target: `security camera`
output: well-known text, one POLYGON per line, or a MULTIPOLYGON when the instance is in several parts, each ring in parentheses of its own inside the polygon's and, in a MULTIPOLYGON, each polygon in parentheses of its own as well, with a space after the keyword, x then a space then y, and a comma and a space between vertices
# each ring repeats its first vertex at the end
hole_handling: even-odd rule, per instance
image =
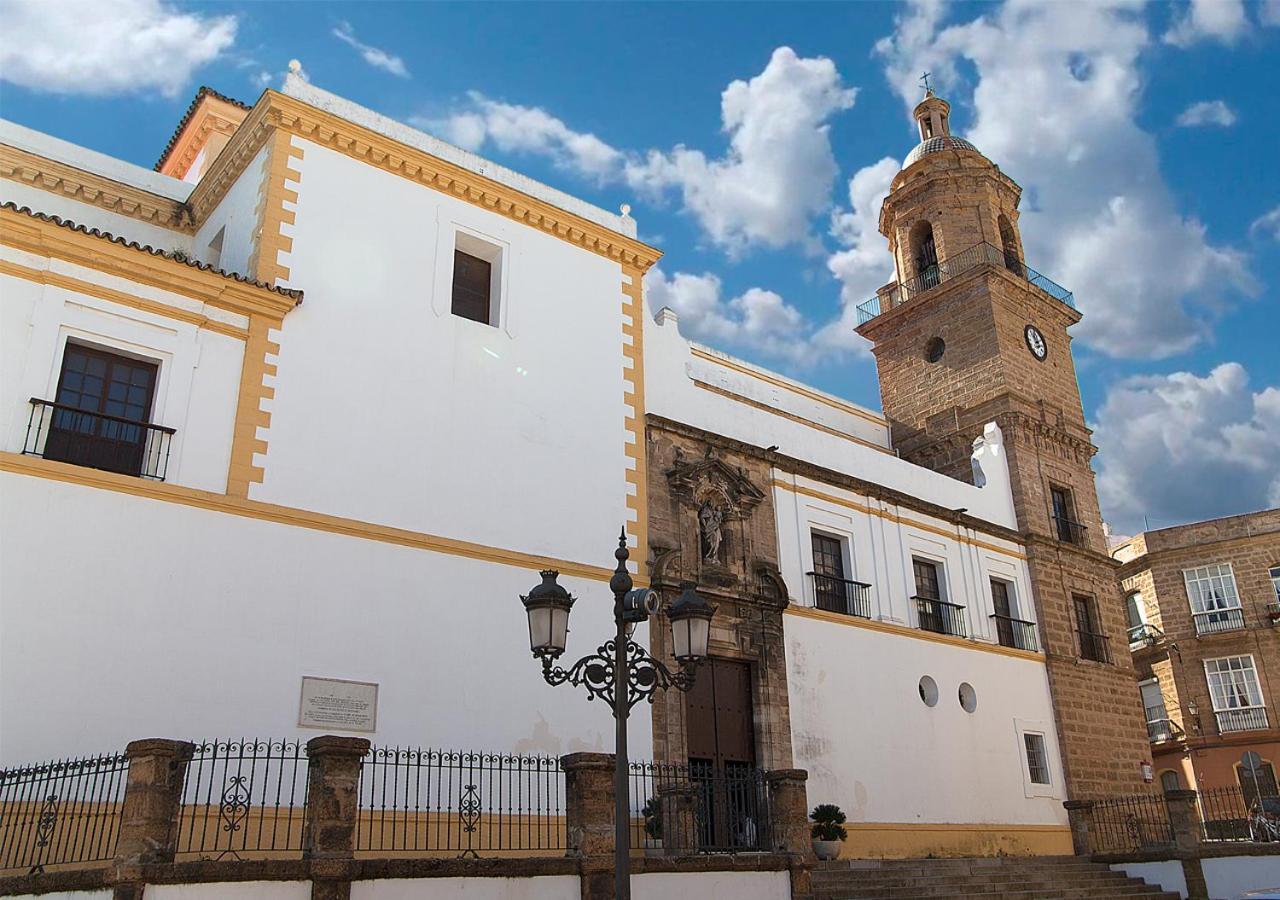
POLYGON ((623 620, 629 622, 641 622, 646 620, 649 616, 658 613, 661 607, 661 597, 657 592, 647 588, 638 588, 628 592, 625 596, 623 603, 623 620))

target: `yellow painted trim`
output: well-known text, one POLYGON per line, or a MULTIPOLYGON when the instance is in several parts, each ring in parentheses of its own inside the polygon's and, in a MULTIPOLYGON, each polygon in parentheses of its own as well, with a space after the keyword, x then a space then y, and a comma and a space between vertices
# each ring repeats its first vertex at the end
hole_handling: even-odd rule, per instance
POLYGON ((260 314, 279 319, 295 307, 297 300, 264 288, 235 280, 211 271, 199 269, 176 260, 142 251, 95 236, 76 231, 9 209, 0 209, 0 243, 41 256, 56 258, 112 275, 193 298, 199 301, 246 316, 260 314))
POLYGON ((126 293, 94 283, 53 272, 47 269, 35 269, 5 260, 0 260, 0 274, 6 275, 94 297, 167 318, 188 323, 204 329, 245 341, 249 335, 246 329, 211 319, 206 316, 149 299, 126 293))
POLYGON ((636 265, 623 264, 622 271, 624 282, 622 286, 623 341, 622 350, 624 359, 630 361, 630 368, 624 366, 624 453, 634 466, 626 471, 625 480, 635 491, 626 497, 626 507, 636 513, 635 521, 629 524, 629 530, 636 540, 636 552, 634 556, 638 563, 638 571, 643 573, 648 559, 647 513, 647 443, 645 429, 645 395, 643 341, 644 334, 643 269, 636 265))
POLYGON ((888 521, 916 528, 1009 557, 1024 560, 1028 558, 1024 553, 970 537, 955 531, 951 531, 913 519, 800 485, 794 484, 775 478, 772 482, 773 486, 790 492, 809 496, 830 502, 847 509, 882 518, 888 521))
POLYGON ((210 138, 214 133, 231 136, 247 114, 246 110, 212 95, 205 95, 192 115, 188 119, 182 132, 166 156, 160 170, 164 174, 180 179, 184 178, 200 152, 210 143, 210 138))
POLYGON ((266 453, 266 441, 260 436, 259 428, 270 428, 270 413, 261 408, 262 400, 274 391, 263 384, 268 369, 267 357, 269 328, 279 328, 281 322, 254 315, 251 319, 243 357, 229 465, 226 491, 228 495, 247 498, 250 483, 262 483, 265 470, 254 462, 254 454, 266 453))
POLYGON ((17 182, 131 218, 184 233, 192 233, 196 230, 193 220, 181 202, 0 143, 0 177, 17 182))
POLYGON ((529 226, 588 251, 645 271, 661 257, 661 251, 623 234, 559 208, 503 184, 270 89, 265 92, 238 131, 207 172, 187 202, 198 224, 206 219, 257 152, 271 129, 281 129, 318 145, 529 226))
MULTIPOLYGON (((283 506, 160 482, 151 481, 10 452, 0 452, 0 471, 26 476, 43 478, 221 513, 309 529, 532 570, 555 569, 565 575, 607 582, 613 573, 612 569, 511 550, 291 507, 283 506)), ((637 585, 647 585, 647 578, 636 578, 637 585)))
POLYGON ((789 382, 773 376, 742 365, 696 347, 690 347, 693 355, 792 392, 836 409, 862 418, 879 426, 887 428, 888 424, 887 420, 851 404, 824 395, 803 386, 789 382))
POLYGON ((954 832, 1005 832, 1012 831, 1071 834, 1069 825, 1045 824, 1000 824, 978 823, 934 823, 914 822, 904 823, 862 822, 845 822, 845 829, 853 831, 954 832))
POLYGON ((1042 653, 1021 650, 955 636, 937 634, 894 623, 845 615, 809 607, 791 605, 786 608, 786 614, 857 628, 869 630, 921 640, 1043 663, 1046 659, 1042 653))
POLYGON ((893 455, 891 450, 816 422, 732 392, 720 387, 692 378, 694 386, 760 410, 798 423, 802 425, 869 448, 885 454, 893 455))
POLYGON ((996 824, 872 823, 858 822, 845 824, 848 835, 841 848, 841 858, 879 858, 894 859, 999 856, 1058 856, 1072 854, 1071 832, 1069 826, 1051 825, 996 824))

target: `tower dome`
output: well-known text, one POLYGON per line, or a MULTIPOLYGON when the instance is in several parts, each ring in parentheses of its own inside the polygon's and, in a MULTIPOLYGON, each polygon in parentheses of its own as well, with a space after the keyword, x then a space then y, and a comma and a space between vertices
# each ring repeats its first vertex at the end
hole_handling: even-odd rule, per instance
POLYGON ((921 141, 908 155, 903 164, 903 170, 928 155, 948 150, 960 150, 980 153, 976 146, 964 139, 951 134, 949 124, 950 105, 947 101, 935 95, 932 89, 926 89, 925 97, 913 112, 919 128, 921 141))

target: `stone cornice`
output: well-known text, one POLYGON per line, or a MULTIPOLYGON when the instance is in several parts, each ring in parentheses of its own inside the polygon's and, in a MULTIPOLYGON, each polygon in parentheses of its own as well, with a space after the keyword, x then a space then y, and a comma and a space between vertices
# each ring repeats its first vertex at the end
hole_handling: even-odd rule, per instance
POLYGON ((1062 541, 1050 536, 1024 530, 1020 532, 1018 540, 1026 546, 1029 555, 1034 555, 1033 550, 1052 551, 1056 554, 1064 553, 1085 560, 1104 565, 1113 570, 1118 570, 1120 566, 1118 562, 1108 555, 1094 549, 1062 541))
POLYGON ((1169 557, 1192 552, 1202 552, 1211 548, 1216 552, 1246 544, 1267 541, 1280 542, 1280 532, 1272 531, 1249 535, 1241 535, 1151 550, 1120 564, 1120 577, 1127 578, 1154 567, 1156 563, 1169 557))
POLYGON ((278 128, 316 144, 537 229, 596 254, 645 271, 659 259, 662 251, 512 188, 270 89, 264 94, 188 200, 197 224, 206 218, 266 140, 268 130, 278 128))
POLYGON ((231 135, 251 106, 223 95, 207 86, 201 86, 173 133, 163 152, 154 167, 156 171, 170 170, 174 177, 182 178, 213 132, 231 135), (196 127, 188 129, 194 121, 196 127))
POLYGON ((0 177, 22 183, 118 214, 183 233, 195 231, 195 223, 183 203, 9 146, 0 144, 0 177))
MULTIPOLYGON (((1007 444, 1026 444, 1042 450, 1053 449, 1058 457, 1087 466, 1098 449, 1088 440, 1076 437, 1062 428, 1023 412, 1005 410, 981 417, 983 424, 975 424, 933 440, 926 440, 914 445, 904 442, 902 446, 904 454, 915 460, 922 460, 928 468, 931 461, 952 461, 962 454, 967 456, 975 439, 980 437, 986 422, 995 421, 1002 429, 1007 444)), ((1027 401, 1010 392, 1010 396, 1027 401)))

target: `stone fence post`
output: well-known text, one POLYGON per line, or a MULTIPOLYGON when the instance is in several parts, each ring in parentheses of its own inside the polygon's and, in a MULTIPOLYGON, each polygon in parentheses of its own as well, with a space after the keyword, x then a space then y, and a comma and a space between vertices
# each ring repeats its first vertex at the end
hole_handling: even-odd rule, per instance
POLYGON ((1090 836, 1090 827, 1094 802, 1089 800, 1067 800, 1063 805, 1068 814, 1074 853, 1079 856, 1087 856, 1091 855, 1090 836))
POLYGON ((580 892, 582 900, 609 900, 614 894, 615 809, 614 754, 580 752, 561 756, 560 761, 565 774, 566 797, 567 856, 582 858, 580 892))
POLYGON ((769 802, 772 849, 776 852, 792 854, 807 858, 812 856, 808 819, 809 814, 806 785, 807 771, 800 769, 780 769, 765 773, 769 802))
POLYGON ((698 847, 698 837, 696 811, 697 787, 688 780, 658 785, 657 792, 664 855, 673 856, 683 854, 692 855, 698 847))
POLYGON ((1201 841, 1201 825, 1197 805, 1197 792, 1190 790, 1167 790, 1164 795, 1175 848, 1179 853, 1194 854, 1198 851, 1201 841))
POLYGON ((181 808, 181 798, 187 766, 194 752, 194 745, 188 742, 156 738, 133 741, 127 745, 125 753, 129 761, 129 766, 121 814, 115 862, 118 867, 130 867, 147 864, 173 862, 176 853, 177 825, 181 808))
POLYGON ((325 735, 310 739, 306 746, 308 761, 308 793, 304 817, 303 835, 304 857, 310 859, 350 859, 354 856, 358 803, 358 785, 362 758, 371 750, 368 739, 325 735))

